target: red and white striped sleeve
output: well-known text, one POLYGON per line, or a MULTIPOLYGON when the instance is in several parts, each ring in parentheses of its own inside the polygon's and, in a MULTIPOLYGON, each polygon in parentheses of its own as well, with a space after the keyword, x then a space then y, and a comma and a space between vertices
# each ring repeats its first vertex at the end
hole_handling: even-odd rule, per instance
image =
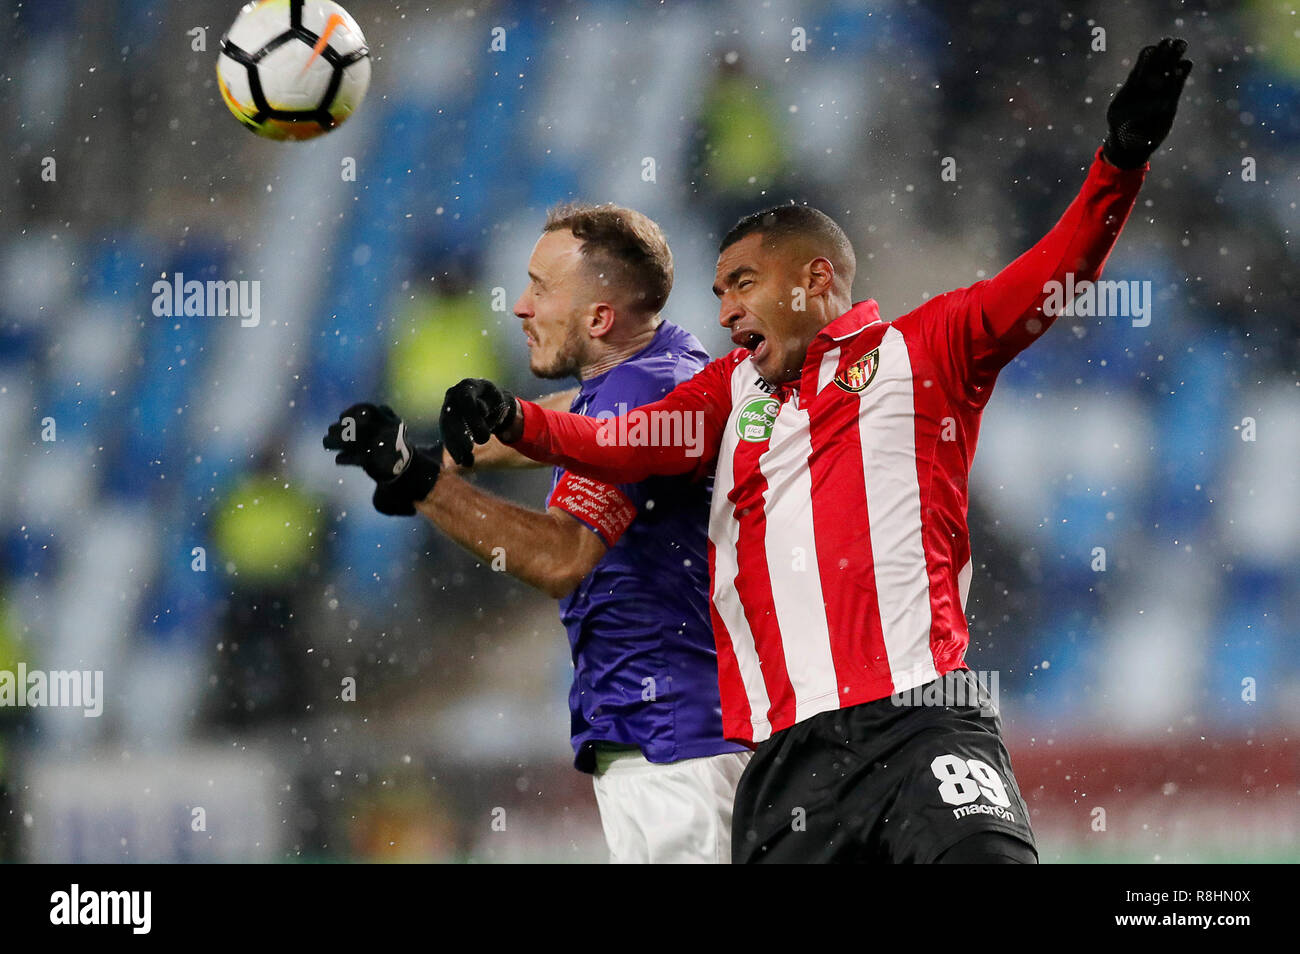
POLYGON ((659 400, 635 409, 620 417, 600 419, 546 409, 522 399, 524 435, 511 446, 531 459, 562 466, 567 471, 610 484, 637 483, 653 475, 693 474, 702 478, 711 469, 731 407, 731 373, 747 354, 742 348, 712 362, 659 400), (676 432, 703 436, 696 442, 639 441, 626 439, 626 435, 638 433, 660 434, 673 432, 673 417, 677 417, 676 432), (690 415, 690 431, 681 424, 690 415))

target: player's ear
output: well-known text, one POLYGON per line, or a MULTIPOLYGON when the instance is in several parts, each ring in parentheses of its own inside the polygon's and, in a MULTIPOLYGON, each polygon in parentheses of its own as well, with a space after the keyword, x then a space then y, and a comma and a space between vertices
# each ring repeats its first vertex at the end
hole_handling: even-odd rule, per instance
POLYGON ((833 264, 827 259, 823 257, 814 258, 806 267, 809 295, 818 295, 829 294, 832 290, 835 278, 835 270, 833 264))
POLYGON ((607 302, 597 302, 591 308, 586 318, 588 332, 593 337, 602 337, 610 332, 613 326, 616 312, 613 306, 607 302))

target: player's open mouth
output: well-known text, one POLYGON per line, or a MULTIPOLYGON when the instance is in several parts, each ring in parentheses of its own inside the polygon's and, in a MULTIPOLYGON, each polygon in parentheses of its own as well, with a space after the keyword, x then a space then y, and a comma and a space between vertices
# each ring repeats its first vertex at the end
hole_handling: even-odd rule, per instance
POLYGON ((759 360, 766 355, 768 348, 766 340, 763 335, 756 332, 744 332, 733 335, 733 342, 751 352, 755 360, 759 360))

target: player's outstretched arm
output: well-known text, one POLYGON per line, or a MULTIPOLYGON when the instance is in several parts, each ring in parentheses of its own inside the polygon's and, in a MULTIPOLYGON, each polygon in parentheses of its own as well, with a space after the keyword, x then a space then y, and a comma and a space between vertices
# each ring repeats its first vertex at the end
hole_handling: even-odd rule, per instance
POLYGON ((1143 48, 1126 82, 1116 94, 1107 112, 1109 130, 1081 190, 1057 224, 1040 241, 986 283, 981 289, 981 306, 986 331, 998 342, 1001 364, 1039 337, 1059 312, 1044 306, 1054 288, 1067 284, 1068 275, 1076 285, 1097 280, 1134 205, 1147 168, 1147 160, 1170 131, 1183 85, 1193 64, 1181 57, 1187 43, 1166 37, 1160 44, 1143 48))
MULTIPOLYGON (((473 446, 473 466, 475 470, 532 468, 544 466, 542 462, 530 458, 492 436, 487 443, 473 446)), ((566 412, 579 393, 579 388, 572 388, 546 395, 533 399, 533 403, 545 409, 566 412)), ((443 469, 451 469, 457 466, 449 453, 444 448, 442 461, 443 469)))
POLYGON ((338 465, 361 467, 375 482, 373 504, 383 514, 398 516, 424 515, 457 543, 487 562, 503 559, 505 571, 556 598, 569 594, 608 550, 602 538, 561 509, 552 507, 546 512, 532 511, 488 494, 440 467, 442 448, 418 448, 407 443, 405 423, 389 407, 358 403, 347 409, 328 430, 322 444, 335 452, 338 465))
POLYGON ((518 398, 483 379, 466 379, 448 390, 441 417, 441 430, 447 451, 456 462, 467 467, 473 460, 473 445, 484 443, 493 435, 535 460, 555 464, 582 476, 612 484, 637 483, 653 475, 703 474, 716 455, 730 405, 730 389, 717 361, 658 400, 619 417, 600 419, 548 410, 518 398))
POLYGON ((485 492, 454 474, 446 474, 425 499, 416 504, 417 510, 455 542, 485 562, 497 566, 514 577, 557 599, 569 595, 592 570, 609 549, 598 535, 563 510, 553 507, 544 512, 528 509, 485 492))

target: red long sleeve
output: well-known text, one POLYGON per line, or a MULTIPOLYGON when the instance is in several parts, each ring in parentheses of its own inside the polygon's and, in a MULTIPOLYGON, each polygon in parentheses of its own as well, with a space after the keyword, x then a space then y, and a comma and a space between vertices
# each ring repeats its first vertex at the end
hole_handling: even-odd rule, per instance
POLYGON ((944 383, 958 396, 978 408, 987 400, 998 371, 1050 327, 1058 313, 1043 313, 1051 282, 1065 284, 1067 273, 1072 273, 1074 284, 1096 281, 1134 205, 1147 168, 1123 171, 1102 160, 1099 148, 1080 191, 1061 218, 1043 238, 990 279, 938 296, 893 323, 919 337, 938 366, 944 383))
POLYGON ((1082 189, 1058 222, 1042 239, 984 284, 982 292, 983 318, 989 334, 1017 354, 1051 325, 1057 315, 1044 315, 1040 309, 1046 296, 1045 287, 1050 281, 1064 282, 1066 273, 1073 273, 1074 283, 1097 280, 1134 205, 1147 168, 1123 171, 1104 161, 1099 148, 1082 189))
POLYGON ((706 474, 716 456, 731 404, 729 377, 734 364, 748 356, 742 349, 714 361, 658 401, 638 408, 620 417, 600 419, 545 409, 529 401, 520 401, 525 429, 521 438, 510 446, 536 460, 551 463, 591 478, 614 484, 636 483, 653 475, 706 474))

